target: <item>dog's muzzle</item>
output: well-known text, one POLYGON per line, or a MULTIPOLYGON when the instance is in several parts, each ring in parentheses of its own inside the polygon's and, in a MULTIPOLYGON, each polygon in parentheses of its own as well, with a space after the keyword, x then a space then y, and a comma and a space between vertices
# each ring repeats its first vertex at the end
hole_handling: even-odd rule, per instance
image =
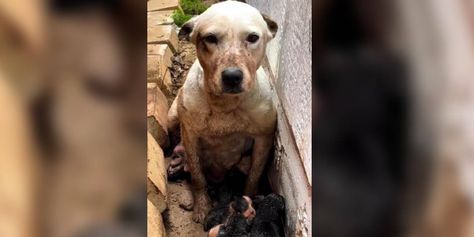
POLYGON ((222 76, 221 76, 223 92, 226 93, 230 93, 234 94, 239 93, 243 91, 242 87, 243 75, 243 71, 238 68, 234 67, 230 67, 225 69, 222 71, 222 76))

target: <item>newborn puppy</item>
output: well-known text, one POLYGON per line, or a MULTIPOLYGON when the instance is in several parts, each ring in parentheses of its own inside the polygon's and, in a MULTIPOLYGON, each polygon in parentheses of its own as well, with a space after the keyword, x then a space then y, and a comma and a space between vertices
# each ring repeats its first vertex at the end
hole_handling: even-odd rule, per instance
POLYGON ((175 181, 183 179, 189 179, 190 177, 185 161, 184 163, 185 156, 185 152, 184 147, 180 144, 178 144, 173 150, 171 157, 171 160, 167 170, 168 178, 169 181, 175 181))
POLYGON ((244 188, 242 180, 246 180, 246 175, 238 171, 231 171, 225 178, 224 182, 220 184, 215 184, 209 183, 208 191, 209 195, 213 202, 213 208, 210 212, 204 223, 204 228, 206 231, 218 224, 221 224, 229 214, 228 212, 230 204, 237 197, 241 197, 243 194, 243 188, 244 188))
POLYGON ((218 225, 222 223, 227 219, 228 219, 235 214, 240 214, 246 219, 251 220, 256 216, 254 207, 253 209, 252 201, 249 197, 245 196, 235 198, 230 204, 225 206, 220 204, 210 211, 204 222, 204 230, 207 231, 213 227, 218 225))
POLYGON ((255 237, 279 237, 281 233, 279 222, 280 222, 281 216, 284 212, 285 206, 284 198, 277 194, 272 193, 267 196, 263 198, 260 197, 256 199, 256 208, 257 212, 252 225, 250 232, 250 236, 255 237))
POLYGON ((214 227, 210 230, 208 236, 211 237, 245 237, 249 236, 248 232, 250 227, 249 223, 249 219, 244 215, 240 213, 234 213, 229 216, 229 217, 226 223, 225 224, 221 224, 214 227))
POLYGON ((241 181, 246 179, 246 175, 239 171, 230 171, 226 176, 223 183, 208 183, 208 193, 211 199, 214 203, 214 206, 216 205, 215 203, 220 203, 224 205, 224 206, 228 206, 234 196, 243 196, 244 183, 241 181))

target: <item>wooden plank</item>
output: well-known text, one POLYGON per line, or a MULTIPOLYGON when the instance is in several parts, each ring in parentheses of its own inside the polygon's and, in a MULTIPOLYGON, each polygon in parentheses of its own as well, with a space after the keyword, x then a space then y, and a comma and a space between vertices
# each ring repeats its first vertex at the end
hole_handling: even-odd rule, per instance
POLYGON ((177 52, 178 42, 178 36, 174 25, 149 25, 147 31, 147 43, 150 44, 167 44, 173 52, 177 52))
POLYGON ((4 76, 5 71, 0 71, 0 102, 2 106, 2 117, 0 120, 0 193, 1 194, 0 203, 0 236, 37 236, 34 231, 34 224, 39 213, 37 212, 35 187, 39 186, 38 179, 42 166, 41 160, 35 152, 34 132, 30 128, 30 124, 28 111, 23 102, 24 98, 10 83, 13 78, 4 76))
POLYGON ((150 133, 147 133, 147 176, 163 195, 166 196, 167 191, 166 184, 166 171, 165 164, 164 155, 162 150, 153 137, 150 133))
POLYGON ((167 127, 168 99, 167 99, 158 86, 157 83, 147 83, 147 128, 148 132, 152 135, 160 146, 160 147, 165 148, 169 146, 169 141, 167 127))
POLYGON ((161 214, 157 208, 155 207, 151 201, 147 199, 147 236, 154 237, 166 237, 166 233, 163 221, 161 214))
POLYGON ((165 95, 170 96, 171 92, 172 81, 170 72, 168 68, 171 64, 171 57, 174 55, 166 44, 162 44, 158 45, 149 45, 147 50, 148 54, 147 59, 147 82, 155 82, 159 87, 165 95))
POLYGON ((147 50, 147 81, 150 82, 157 82, 160 88, 162 88, 164 84, 164 81, 168 80, 169 72, 168 68, 171 64, 171 58, 173 54, 169 47, 165 44, 161 44, 157 45, 148 45, 147 50))
POLYGON ((167 208, 166 198, 165 195, 163 195, 149 178, 147 178, 147 198, 155 207, 160 213, 164 212, 167 208))
POLYGON ((179 1, 177 0, 151 0, 147 2, 147 11, 151 12, 153 11, 168 10, 172 10, 177 9, 179 5, 179 1))
POLYGON ((173 10, 166 10, 164 11, 160 11, 148 12, 147 17, 147 21, 148 27, 153 26, 160 25, 164 25, 173 24, 172 13, 173 15, 173 10))

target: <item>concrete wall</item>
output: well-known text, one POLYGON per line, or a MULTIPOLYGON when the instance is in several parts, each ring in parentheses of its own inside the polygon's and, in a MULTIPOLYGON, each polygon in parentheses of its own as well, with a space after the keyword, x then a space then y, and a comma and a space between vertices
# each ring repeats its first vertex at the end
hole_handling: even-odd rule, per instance
POLYGON ((269 64, 266 69, 272 80, 275 93, 274 101, 278 111, 278 135, 276 141, 276 153, 275 160, 270 173, 273 188, 284 195, 287 200, 287 207, 288 217, 286 221, 287 232, 288 236, 311 236, 311 178, 312 174, 311 169, 312 158, 311 151, 311 81, 312 5, 309 0, 248 0, 249 4, 254 6, 278 23, 279 29, 275 39, 268 45, 267 54, 269 64))

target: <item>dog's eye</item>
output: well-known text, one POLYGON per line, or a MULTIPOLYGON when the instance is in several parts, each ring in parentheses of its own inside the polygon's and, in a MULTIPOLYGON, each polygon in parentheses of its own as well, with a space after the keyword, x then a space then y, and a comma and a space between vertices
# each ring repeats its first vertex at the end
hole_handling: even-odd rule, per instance
POLYGON ((209 35, 205 37, 204 36, 204 41, 208 43, 217 44, 218 40, 216 36, 214 35, 209 35))
POLYGON ((247 37, 247 41, 251 43, 254 43, 258 41, 259 40, 259 36, 255 34, 249 34, 247 37))

